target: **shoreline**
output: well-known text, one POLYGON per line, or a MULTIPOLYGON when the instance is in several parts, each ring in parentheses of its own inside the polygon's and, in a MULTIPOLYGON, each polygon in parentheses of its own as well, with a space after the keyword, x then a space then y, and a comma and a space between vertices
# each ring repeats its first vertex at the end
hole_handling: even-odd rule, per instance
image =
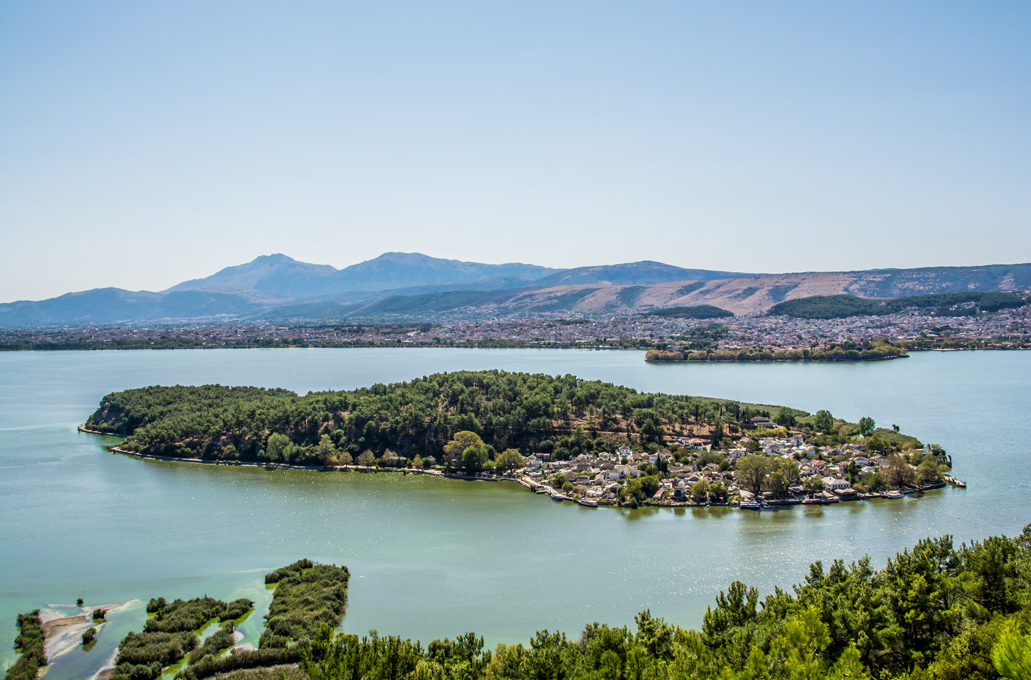
MULTIPOLYGON (((254 461, 227 461, 180 458, 135 452, 120 448, 116 445, 105 448, 113 453, 134 457, 138 459, 177 463, 186 463, 230 467, 259 467, 267 469, 305 470, 319 472, 357 472, 365 474, 385 473, 426 475, 434 477, 481 482, 513 482, 538 495, 548 496, 549 500, 568 501, 578 505, 584 505, 572 497, 555 498, 551 495, 554 490, 525 476, 517 478, 466 474, 414 468, 385 468, 353 465, 345 466, 303 466, 278 463, 266 463, 254 461), (538 493, 538 489, 550 489, 543 493, 538 493)), ((758 509, 767 510, 798 505, 817 505, 803 503, 803 498, 768 500, 768 507, 756 508, 741 508, 740 503, 726 502, 712 502, 702 503, 667 501, 654 502, 650 499, 640 502, 636 506, 624 505, 608 500, 597 500, 595 506, 583 506, 623 509, 656 508, 693 508, 724 507, 747 510, 758 509)), ((878 499, 895 500, 897 497, 877 493, 858 495, 852 498, 837 498, 820 503, 821 506, 878 499)), ((966 489, 966 484, 956 480, 954 482, 935 484, 909 489, 902 497, 914 493, 922 493, 951 486, 966 489)), ((77 431, 89 434, 122 438, 118 435, 93 431, 80 424, 77 431)))
POLYGON ((109 604, 78 607, 74 605, 46 605, 51 609, 68 607, 78 609, 80 613, 64 616, 57 612, 40 612, 46 657, 50 661, 81 645, 81 634, 90 627, 101 629, 107 621, 94 621, 91 614, 96 610, 104 610, 105 615, 118 611, 132 604, 139 603, 136 599, 122 602, 109 604))
MULTIPOLYGON (((394 344, 346 345, 291 345, 287 344, 268 347, 237 345, 203 345, 184 347, 126 347, 104 346, 60 347, 40 346, 16 347, 0 343, 0 352, 85 352, 108 351, 173 351, 196 350, 245 350, 364 349, 429 349, 452 350, 456 349, 531 350, 579 350, 602 351, 648 351, 657 347, 629 347, 606 345, 544 344, 530 344, 522 346, 502 346, 473 344, 448 346, 444 345, 399 343, 394 344)), ((901 355, 886 358, 833 361, 819 360, 737 360, 733 359, 709 361, 650 361, 647 363, 855 363, 871 361, 882 361, 908 357, 901 355)), ((939 347, 907 348, 908 353, 918 352, 995 351, 1031 351, 1030 347, 939 347)))
MULTIPOLYGON (((682 360, 663 360, 645 359, 645 363, 654 364, 760 364, 783 363, 793 364, 812 363, 830 364, 851 363, 866 363, 890 361, 909 358, 908 354, 895 356, 864 359, 829 360, 817 359, 749 359, 743 360, 739 359, 693 360, 686 359, 682 360)), ((926 350, 929 351, 963 351, 959 349, 955 350, 926 350)))

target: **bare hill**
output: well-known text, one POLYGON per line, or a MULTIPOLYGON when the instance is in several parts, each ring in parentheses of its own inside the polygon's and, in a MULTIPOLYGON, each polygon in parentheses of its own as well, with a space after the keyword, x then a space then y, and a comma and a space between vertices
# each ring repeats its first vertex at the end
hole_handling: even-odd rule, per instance
POLYGON ((468 315, 527 316, 564 314, 587 315, 625 314, 650 310, 658 307, 711 305, 740 314, 762 312, 785 300, 822 295, 849 294, 864 297, 887 298, 921 294, 982 290, 1010 291, 1031 289, 1031 264, 847 272, 816 272, 751 276, 711 281, 678 281, 645 285, 617 285, 595 284, 538 286, 516 290, 492 292, 460 291, 449 295, 397 296, 352 310, 348 316, 401 316, 450 312, 468 315))

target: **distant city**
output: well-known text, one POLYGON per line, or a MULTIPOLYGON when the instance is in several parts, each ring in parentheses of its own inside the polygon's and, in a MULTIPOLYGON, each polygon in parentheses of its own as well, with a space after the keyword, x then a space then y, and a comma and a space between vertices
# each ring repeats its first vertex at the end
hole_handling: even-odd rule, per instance
POLYGON ((399 321, 394 323, 336 325, 214 324, 151 325, 15 329, 0 329, 0 349, 123 348, 173 347, 350 346, 487 346, 649 348, 701 343, 712 349, 819 349, 834 345, 882 340, 924 342, 928 348, 953 348, 1018 349, 1031 347, 1031 304, 990 314, 946 316, 907 311, 894 314, 833 319, 807 319, 756 314, 720 319, 669 318, 649 315, 619 316, 603 319, 551 319, 440 323, 399 321))

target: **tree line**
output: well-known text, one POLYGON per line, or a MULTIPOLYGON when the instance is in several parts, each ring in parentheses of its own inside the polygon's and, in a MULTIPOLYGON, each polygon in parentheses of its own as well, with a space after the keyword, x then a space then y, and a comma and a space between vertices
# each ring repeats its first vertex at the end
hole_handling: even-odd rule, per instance
POLYGON ((45 643, 41 620, 38 609, 31 612, 17 615, 17 624, 19 632, 15 639, 15 648, 19 656, 13 665, 6 671, 5 680, 37 680, 39 670, 47 665, 48 661, 45 650, 45 643))
POLYGON ((461 431, 473 432, 491 449, 490 456, 509 449, 547 452, 561 460, 589 450, 615 450, 622 441, 658 446, 669 435, 687 433, 690 428, 740 431, 754 415, 769 415, 769 411, 731 401, 643 392, 603 382, 583 380, 571 375, 555 376, 490 370, 435 374, 410 381, 346 391, 316 392, 301 396, 287 390, 213 385, 198 386, 156 386, 107 394, 85 424, 89 429, 127 437, 124 449, 179 458, 317 465, 395 463, 442 458, 445 445, 461 431))
POLYGON ((825 347, 784 350, 773 350, 754 347, 746 349, 653 349, 646 352, 645 361, 662 363, 695 362, 768 362, 778 361, 795 362, 834 362, 875 361, 899 358, 907 356, 907 350, 900 344, 884 341, 866 341, 862 342, 835 343, 825 347))
POLYGON ((147 607, 148 618, 142 632, 129 632, 120 644, 111 680, 154 680, 160 677, 164 668, 177 663, 189 655, 189 663, 196 663, 207 657, 214 657, 234 644, 235 623, 253 609, 253 601, 242 598, 229 603, 206 596, 189 600, 177 599, 169 603, 163 597, 149 600, 147 607), (211 622, 219 622, 221 627, 201 644, 198 633, 211 622))
POLYGON ((261 668, 300 661, 302 651, 324 626, 331 630, 340 624, 345 611, 349 573, 348 568, 315 563, 306 558, 266 574, 265 584, 275 588, 266 618, 266 626, 260 638, 258 650, 238 650, 228 655, 220 656, 211 655, 191 663, 176 675, 177 680, 197 680, 244 669, 261 668))
MULTIPOLYGON (((347 570, 303 560, 265 576, 276 589, 271 610, 290 611, 302 625, 291 629, 290 646, 276 646, 218 656, 210 653, 184 667, 178 676, 190 680, 247 668, 263 668, 296 661, 310 680, 408 679, 519 680, 639 680, 643 679, 706 680, 874 680, 1025 680, 1031 668, 1031 528, 1029 524, 1018 537, 996 536, 956 547, 950 536, 926 539, 892 557, 883 569, 874 569, 869 556, 854 562, 813 563, 802 582, 787 590, 778 588, 762 599, 757 589, 735 580, 707 609, 700 630, 688 630, 653 616, 647 609, 636 616, 634 628, 589 623, 578 637, 541 629, 528 642, 485 650, 483 637, 471 632, 454 639, 437 639, 426 645, 373 631, 363 637, 335 632, 340 616, 322 617, 317 589, 346 587, 347 570), (289 595, 292 605, 278 607, 279 589, 292 581, 299 589, 289 595)), ((38 611, 19 616, 21 659, 7 671, 7 679, 35 678, 36 669, 21 660, 43 648, 38 611)), ((153 666, 143 666, 127 677, 154 678, 153 666)), ((132 633, 119 654, 130 653, 132 633)), ((148 610, 162 605, 153 599, 148 610)))
POLYGON ((773 306, 767 313, 772 316, 784 315, 797 318, 818 319, 827 319, 894 314, 909 309, 916 309, 938 316, 965 316, 994 312, 1004 309, 1017 308, 1029 303, 1027 296, 1019 293, 971 291, 931 294, 877 300, 848 295, 813 296, 784 301, 773 306))
POLYGON ((634 628, 589 623, 579 636, 571 638, 560 632, 538 631, 526 644, 502 645, 484 651, 483 638, 472 633, 423 645, 397 637, 338 634, 325 625, 302 652, 301 667, 311 680, 347 680, 363 678, 419 678, 594 680, 598 679, 787 680, 814 679, 959 680, 1026 679, 1031 668, 1031 524, 1016 538, 994 537, 957 548, 950 537, 927 539, 891 558, 884 569, 873 569, 869 556, 849 565, 839 560, 828 566, 812 563, 804 581, 788 591, 778 588, 762 600, 757 589, 735 581, 706 611, 701 630, 686 630, 655 617, 647 610, 636 615, 634 628))

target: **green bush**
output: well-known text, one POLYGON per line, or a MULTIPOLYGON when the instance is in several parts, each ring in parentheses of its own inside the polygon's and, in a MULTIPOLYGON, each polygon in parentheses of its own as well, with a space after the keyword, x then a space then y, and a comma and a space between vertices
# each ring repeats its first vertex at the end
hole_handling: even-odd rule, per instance
POLYGON ((19 633, 15 639, 15 648, 19 653, 19 657, 7 671, 5 676, 5 680, 36 680, 40 668, 47 664, 42 624, 38 609, 26 614, 19 614, 17 618, 19 633))

